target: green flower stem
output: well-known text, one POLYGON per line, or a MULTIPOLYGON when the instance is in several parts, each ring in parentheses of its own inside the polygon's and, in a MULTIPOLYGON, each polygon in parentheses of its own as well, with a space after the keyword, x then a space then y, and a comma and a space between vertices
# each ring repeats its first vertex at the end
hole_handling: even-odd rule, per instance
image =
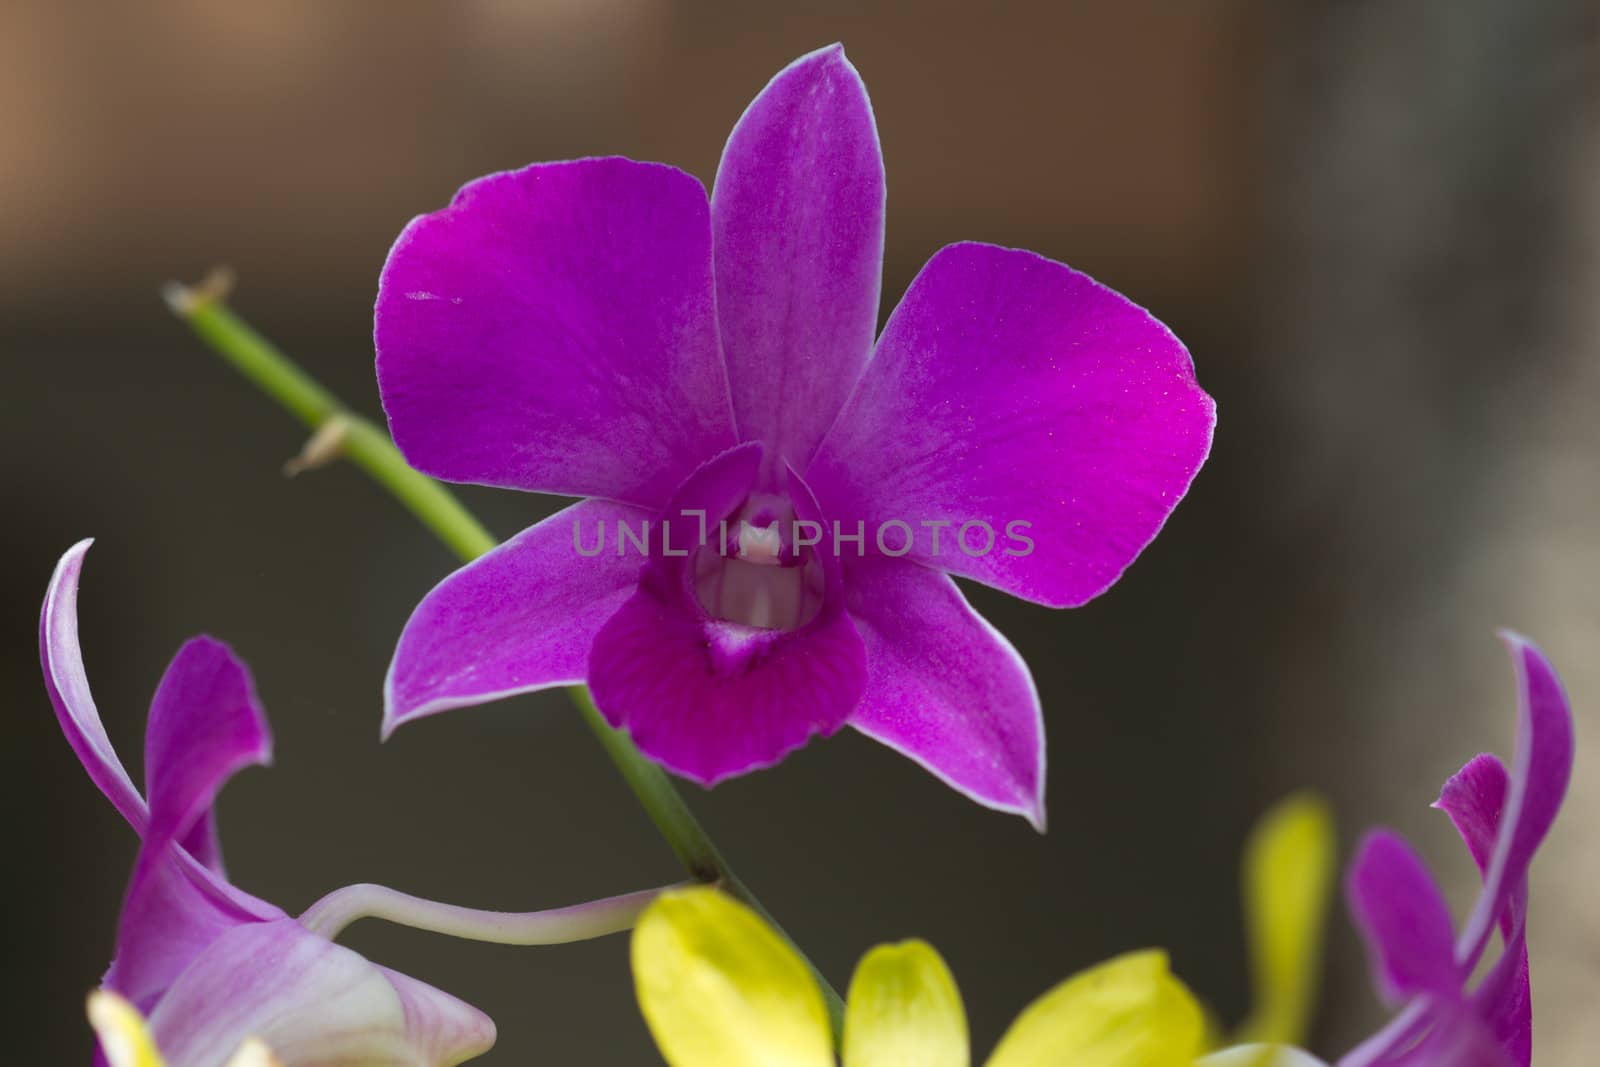
POLYGON ((836 1038, 842 1035, 844 1003, 838 993, 759 900, 737 876, 688 807, 682 795, 659 766, 642 756, 626 734, 611 727, 599 713, 586 686, 574 686, 566 690, 585 720, 687 872, 700 881, 716 883, 723 891, 752 907, 800 953, 823 992, 836 1038))
POLYGON ((275 347, 227 308, 219 293, 172 284, 164 292, 169 305, 209 347, 313 431, 332 426, 336 434, 328 444, 383 486, 463 560, 471 560, 495 547, 496 540, 442 485, 409 466, 381 427, 352 412, 275 347))
MULTIPOLYGON (((314 432, 300 466, 315 466, 337 455, 350 460, 387 489, 464 562, 470 561, 495 547, 496 540, 447 488, 408 465, 383 429, 352 411, 225 306, 230 279, 218 274, 194 289, 171 283, 163 293, 170 307, 208 346, 314 432)), ((760 913, 776 929, 782 929, 731 869, 665 772, 642 755, 625 734, 612 728, 599 714, 586 687, 574 685, 567 693, 685 870, 698 881, 713 882, 760 913)), ((827 1003, 836 1039, 842 1033, 843 1001, 828 980, 807 960, 827 1003)))

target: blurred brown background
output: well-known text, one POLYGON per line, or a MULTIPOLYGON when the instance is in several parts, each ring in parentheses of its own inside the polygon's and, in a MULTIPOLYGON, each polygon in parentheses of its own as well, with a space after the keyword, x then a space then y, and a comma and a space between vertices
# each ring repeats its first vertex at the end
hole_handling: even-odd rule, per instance
MULTIPOLYGON (((136 767, 147 696, 177 643, 201 629, 229 640, 253 665, 278 738, 276 767, 242 776, 221 804, 235 880, 293 911, 339 884, 366 879, 470 904, 526 910, 671 880, 673 861, 559 692, 433 719, 377 745, 380 682, 400 623, 452 560, 351 468, 281 477, 302 435, 167 317, 156 288, 225 260, 240 272, 236 307, 355 405, 376 415, 369 330, 376 273, 399 227, 478 174, 537 161, 611 152, 677 164, 710 181, 726 131, 767 77, 800 52, 842 39, 872 92, 890 177, 886 313, 923 259, 963 237, 1027 246, 1091 272, 1155 310, 1187 340, 1222 416, 1214 456, 1162 537, 1110 595, 1068 614, 973 594, 1034 666, 1050 724, 1050 834, 967 804, 905 760, 852 735, 809 748, 778 769, 691 798, 744 875, 838 984, 873 942, 917 934, 941 946, 963 984, 980 1053, 1026 1001, 1072 970, 1136 945, 1164 944, 1185 977, 1231 1021, 1246 1007, 1236 854, 1254 814, 1291 787, 1316 786, 1335 799, 1346 840, 1380 819, 1410 832, 1467 905, 1474 874, 1430 802, 1441 779, 1477 750, 1510 750, 1513 696, 1495 625, 1533 634, 1565 673, 1580 716, 1579 777, 1567 812, 1535 870, 1533 942, 1539 1064, 1586 1064, 1600 1040, 1597 778, 1600 507, 1594 413, 1600 394, 1600 61, 1593 5, 1569 0, 1319 4, 1313 2, 769 5, 603 0, 99 4, 14 0, 0 9, 0 470, 6 754, 5 1007, 10 1058, 20 1063, 88 1062, 81 998, 105 968, 135 839, 81 773, 52 720, 36 671, 35 609, 56 556, 78 537, 97 535, 81 600, 87 665, 113 740, 136 767)), ((655 1063, 631 997, 624 938, 544 950, 471 945, 366 923, 350 942, 490 1011, 502 1036, 485 1063, 655 1063)), ((1337 1054, 1379 1017, 1341 908, 1316 1048, 1337 1054)), ((467 497, 499 534, 511 535, 555 502, 476 490, 467 497)))

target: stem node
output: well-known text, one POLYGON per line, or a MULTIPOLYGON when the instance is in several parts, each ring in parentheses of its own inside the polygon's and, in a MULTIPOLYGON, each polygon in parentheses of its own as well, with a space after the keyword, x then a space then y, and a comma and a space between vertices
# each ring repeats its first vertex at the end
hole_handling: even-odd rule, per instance
POLYGON ((344 455, 345 444, 352 426, 352 420, 342 412, 332 416, 309 437, 299 453, 284 463, 283 472, 287 478, 326 466, 344 455))
POLYGON ((188 319, 204 306, 226 302, 236 285, 237 277, 233 269, 225 265, 218 265, 210 270, 200 282, 193 286, 187 286, 176 281, 170 281, 163 286, 162 295, 171 310, 181 318, 188 319))

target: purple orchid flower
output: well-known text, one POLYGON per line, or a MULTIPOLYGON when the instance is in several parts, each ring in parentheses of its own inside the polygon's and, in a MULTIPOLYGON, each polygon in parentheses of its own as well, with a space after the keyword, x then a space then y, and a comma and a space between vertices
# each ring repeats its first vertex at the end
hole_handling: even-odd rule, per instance
POLYGON ((1030 252, 968 242, 945 247, 921 270, 875 343, 884 243, 885 179, 873 116, 862 80, 837 45, 805 55, 780 72, 745 111, 726 145, 710 198, 696 178, 669 166, 608 157, 538 165, 469 182, 446 209, 414 219, 397 240, 382 274, 375 316, 378 382, 395 441, 416 468, 451 481, 587 497, 445 579, 418 607, 400 639, 386 687, 385 733, 414 718, 551 686, 587 682, 601 713, 658 763, 705 786, 776 762, 811 738, 850 725, 910 757, 977 802, 1043 822, 1044 756, 1040 702, 1027 669, 1011 645, 967 604, 952 574, 1052 607, 1080 606, 1106 590, 1159 531, 1209 453, 1215 414, 1183 345, 1146 311, 1082 274, 1030 252))
POLYGON ((445 993, 364 959, 229 883, 222 864, 212 803, 227 780, 244 767, 270 763, 271 739, 250 675, 226 645, 203 636, 186 642, 169 665, 152 700, 146 735, 146 795, 141 796, 110 744, 88 686, 77 634, 77 589, 88 540, 68 551, 56 568, 42 611, 40 641, 45 680, 63 732, 91 778, 140 836, 142 844, 119 924, 115 959, 102 985, 130 1001, 149 1021, 150 1032, 169 1067, 214 1067, 226 1061, 248 1036, 263 1040, 285 1067, 314 1064, 324 1067, 452 1067, 487 1050, 494 1042, 494 1024, 482 1013, 445 993))
POLYGON ((1492 755, 1478 755, 1446 782, 1435 805, 1448 815, 1483 874, 1482 890, 1464 928, 1456 935, 1444 895, 1419 857, 1400 836, 1383 828, 1369 833, 1359 847, 1345 882, 1350 909, 1368 947, 1377 988, 1392 1005, 1405 1005, 1389 1026, 1339 1061, 1339 1067, 1530 1067, 1532 1025, 1526 928, 1529 865, 1559 811, 1570 777, 1574 755, 1573 719, 1557 674, 1537 648, 1520 636, 1504 634, 1516 668, 1520 700, 1518 737, 1511 771, 1492 755), (1474 988, 1467 988, 1498 924, 1503 942, 1503 952, 1474 988))

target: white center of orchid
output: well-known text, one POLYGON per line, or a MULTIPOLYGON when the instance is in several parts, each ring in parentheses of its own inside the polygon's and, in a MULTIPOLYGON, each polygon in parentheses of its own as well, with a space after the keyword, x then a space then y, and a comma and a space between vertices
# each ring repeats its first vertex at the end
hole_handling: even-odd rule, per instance
POLYGON ((727 544, 714 532, 693 559, 694 592, 701 606, 716 619, 761 630, 791 630, 803 626, 820 612, 824 579, 822 567, 809 544, 796 540, 794 509, 786 497, 753 496, 722 527, 730 532, 727 544))

